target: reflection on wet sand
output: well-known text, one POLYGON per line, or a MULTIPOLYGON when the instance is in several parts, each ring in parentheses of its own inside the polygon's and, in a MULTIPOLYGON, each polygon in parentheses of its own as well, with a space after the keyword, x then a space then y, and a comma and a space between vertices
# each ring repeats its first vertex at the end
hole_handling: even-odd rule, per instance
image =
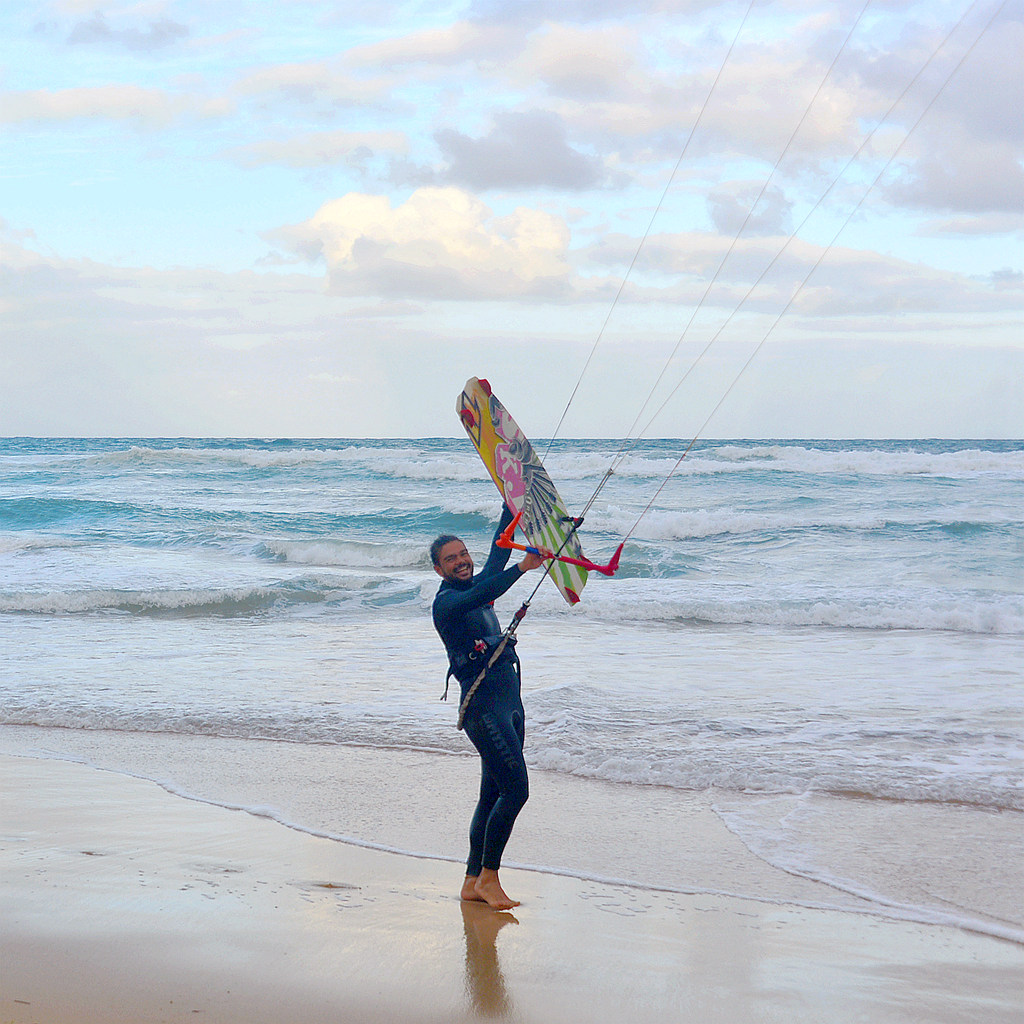
POLYGON ((511 913, 495 911, 484 903, 471 901, 461 901, 466 947, 465 986, 472 1006, 482 1017, 505 1018, 512 1014, 512 1002, 503 977, 496 947, 496 938, 500 930, 507 925, 520 923, 511 913))

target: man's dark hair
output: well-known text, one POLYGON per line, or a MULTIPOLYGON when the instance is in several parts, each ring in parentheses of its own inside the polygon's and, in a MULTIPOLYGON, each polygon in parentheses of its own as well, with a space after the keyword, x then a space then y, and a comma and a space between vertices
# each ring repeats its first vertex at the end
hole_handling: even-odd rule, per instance
POLYGON ((430 546, 430 554, 433 565, 438 566, 440 565, 439 561, 441 549, 447 544, 461 539, 453 535, 443 534, 435 539, 430 546))

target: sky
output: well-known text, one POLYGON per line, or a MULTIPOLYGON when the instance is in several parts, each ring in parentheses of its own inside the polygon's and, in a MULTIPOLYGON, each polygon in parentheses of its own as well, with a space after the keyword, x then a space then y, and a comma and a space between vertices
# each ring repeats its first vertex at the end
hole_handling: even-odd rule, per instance
POLYGON ((4 2, 0 12, 0 436, 422 437, 460 435, 454 404, 467 377, 485 376, 529 436, 1024 438, 1024 0, 547 0, 472 0, 462 3, 193 0, 4 2))

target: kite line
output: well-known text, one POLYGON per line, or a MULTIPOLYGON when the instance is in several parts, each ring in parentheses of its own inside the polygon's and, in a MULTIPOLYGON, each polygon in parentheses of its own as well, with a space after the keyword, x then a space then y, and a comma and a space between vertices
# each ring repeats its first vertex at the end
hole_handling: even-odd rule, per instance
MULTIPOLYGON (((699 312, 704 305, 755 211, 873 0, 866 0, 754 201, 709 282, 618 450, 613 455, 609 465, 576 521, 581 522, 619 466, 639 442, 805 226, 872 141, 982 0, 974 0, 928 57, 794 229, 641 429, 637 429, 699 312)), ((838 239, 950 83, 1009 1, 1001 1, 941 82, 900 141, 807 271, 752 351, 627 532, 616 553, 615 563, 621 550, 739 382, 778 325, 837 242, 838 239)), ((547 453, 557 437, 656 220, 748 18, 752 5, 747 9, 652 215, 548 444, 547 453)))

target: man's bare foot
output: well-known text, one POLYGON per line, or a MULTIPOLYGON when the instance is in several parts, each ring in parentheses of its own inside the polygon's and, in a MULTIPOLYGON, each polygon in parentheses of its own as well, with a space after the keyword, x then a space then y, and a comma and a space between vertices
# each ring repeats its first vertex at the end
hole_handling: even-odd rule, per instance
POLYGON ((460 894, 460 898, 464 901, 484 901, 483 897, 477 893, 476 888, 478 877, 476 876, 467 875, 464 880, 460 894))
POLYGON ((474 889, 477 899, 482 900, 494 909, 499 910, 508 910, 520 905, 519 901, 512 900, 504 891, 499 881, 498 872, 484 868, 475 882, 474 889))

